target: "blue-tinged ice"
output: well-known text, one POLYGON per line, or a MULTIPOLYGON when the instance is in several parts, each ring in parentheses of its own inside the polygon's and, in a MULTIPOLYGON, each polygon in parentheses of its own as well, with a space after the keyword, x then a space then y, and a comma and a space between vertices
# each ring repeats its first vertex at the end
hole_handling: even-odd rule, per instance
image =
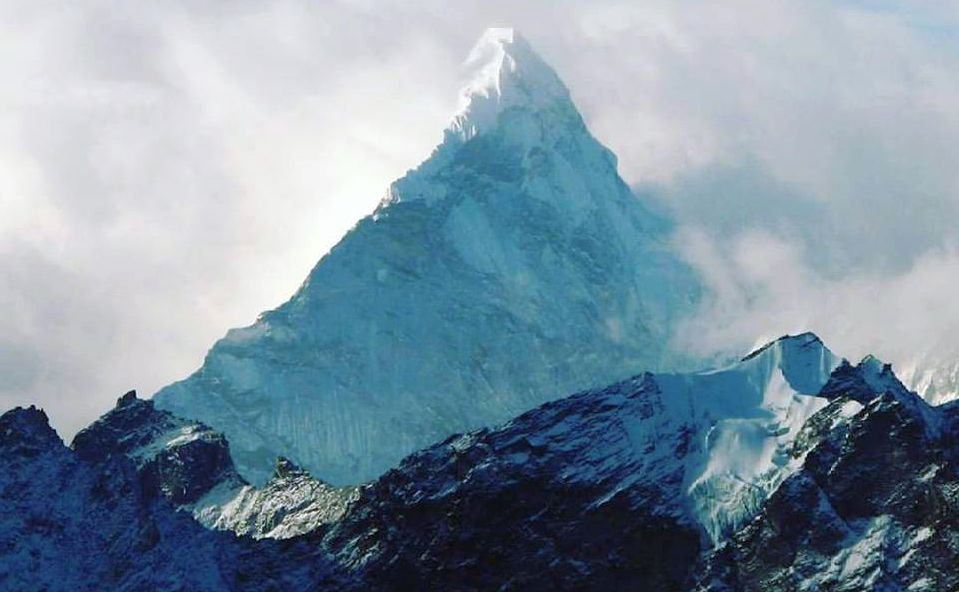
POLYGON ((670 225, 647 209, 618 176, 615 157, 589 133, 564 84, 518 34, 497 28, 485 33, 466 64, 471 73, 460 108, 431 158, 392 185, 382 203, 319 262, 290 301, 262 315, 252 327, 232 330, 212 348, 197 373, 158 392, 156 404, 179 415, 197 419, 226 434, 242 474, 262 484, 278 454, 289 458, 321 478, 336 484, 360 483, 377 476, 412 451, 457 432, 500 422, 545 401, 646 370, 674 369, 683 362, 667 348, 676 318, 690 311, 699 296, 694 274, 669 251, 670 225))

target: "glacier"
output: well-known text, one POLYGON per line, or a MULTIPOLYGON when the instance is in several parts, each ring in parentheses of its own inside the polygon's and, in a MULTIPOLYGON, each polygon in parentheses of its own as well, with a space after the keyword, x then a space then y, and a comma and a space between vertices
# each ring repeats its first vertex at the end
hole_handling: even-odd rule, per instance
POLYGON ((557 396, 632 376, 638 370, 688 369, 692 362, 668 347, 676 320, 692 310, 699 298, 699 283, 691 269, 671 253, 671 224, 630 191, 618 174, 616 157, 591 135, 562 81, 520 35, 509 29, 489 29, 466 61, 467 77, 459 108, 436 150, 420 166, 392 184, 375 212, 360 221, 314 268, 290 301, 261 315, 252 326, 231 330, 210 349, 199 371, 155 393, 156 407, 202 422, 227 435, 238 470, 255 485, 266 482, 277 456, 284 456, 325 481, 337 485, 358 484, 376 477, 411 452, 454 433, 498 423, 557 396))

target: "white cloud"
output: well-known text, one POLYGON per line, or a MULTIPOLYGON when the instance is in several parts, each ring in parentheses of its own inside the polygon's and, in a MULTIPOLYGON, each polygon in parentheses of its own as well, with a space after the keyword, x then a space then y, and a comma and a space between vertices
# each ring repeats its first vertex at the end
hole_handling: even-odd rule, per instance
POLYGON ((900 370, 911 373, 916 363, 929 367, 949 366, 959 360, 959 310, 955 296, 959 274, 959 250, 953 248, 935 249, 916 259, 907 270, 897 273, 883 273, 854 269, 835 277, 826 277, 811 267, 817 253, 802 252, 796 245, 760 231, 742 233, 727 241, 717 241, 700 232, 688 230, 681 234, 681 249, 695 266, 707 271, 707 283, 715 288, 700 314, 684 323, 677 340, 680 346, 706 356, 745 352, 780 335, 813 329, 833 350, 855 361, 869 353, 900 365, 900 370))
POLYGON ((697 330, 709 338, 700 346, 714 350, 801 325, 865 324, 879 316, 875 331, 850 329, 838 344, 854 351, 947 342, 953 309, 930 290, 949 292, 955 256, 943 247, 953 240, 959 178, 950 150, 959 140, 959 77, 955 9, 946 3, 863 5, 797 1, 664 2, 460 2, 334 2, 268 0, 144 3, 89 2, 69 4, 4 0, 0 25, 0 307, 0 405, 40 402, 66 434, 87 423, 129 386, 147 394, 195 369, 213 339, 287 298, 322 253, 377 203, 388 183, 429 154, 456 103, 457 64, 485 26, 517 26, 561 73, 598 136, 619 154, 623 175, 669 205, 684 229, 691 255, 721 294, 697 330), (863 307, 859 299, 878 287, 897 295, 863 307), (912 319, 880 306, 918 306, 912 319), (922 307, 948 320, 940 323, 919 315, 922 307))

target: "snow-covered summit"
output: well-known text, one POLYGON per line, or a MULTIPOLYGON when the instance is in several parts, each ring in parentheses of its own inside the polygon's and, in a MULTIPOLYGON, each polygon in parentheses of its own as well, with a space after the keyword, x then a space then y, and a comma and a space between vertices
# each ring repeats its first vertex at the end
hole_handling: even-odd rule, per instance
POLYGON ((232 330, 210 350, 201 370, 156 394, 157 407, 200 421, 227 435, 237 467, 256 484, 267 482, 276 456, 285 456, 325 481, 338 485, 357 484, 376 477, 411 452, 457 432, 497 423, 551 399, 648 370, 677 370, 678 355, 669 348, 673 327, 695 307, 699 288, 695 274, 672 252, 670 226, 633 193, 617 173, 615 158, 590 133, 558 77, 515 32, 495 29, 485 34, 469 61, 476 72, 454 126, 428 160, 391 185, 387 199, 323 258, 289 302, 264 314, 250 327, 232 330))
POLYGON ((767 344, 744 357, 742 362, 749 366, 776 366, 781 370, 784 380, 796 391, 805 394, 817 394, 826 382, 839 361, 817 336, 809 331, 798 335, 786 335, 767 344))
POLYGON ((472 50, 464 65, 467 72, 467 81, 460 93, 460 102, 458 112, 454 117, 448 131, 461 141, 466 141, 485 130, 495 126, 499 115, 507 109, 513 108, 543 111, 565 106, 569 101, 569 92, 552 68, 541 59, 522 36, 512 28, 491 28, 486 30, 472 50))
POLYGON ((685 487, 693 513, 713 540, 719 540, 755 511, 764 499, 797 465, 788 457, 792 442, 807 419, 827 404, 826 399, 817 396, 841 361, 812 333, 784 336, 758 349, 732 365, 716 370, 693 373, 656 375, 656 380, 662 390, 665 407, 675 416, 699 425, 702 450, 687 457, 685 487))

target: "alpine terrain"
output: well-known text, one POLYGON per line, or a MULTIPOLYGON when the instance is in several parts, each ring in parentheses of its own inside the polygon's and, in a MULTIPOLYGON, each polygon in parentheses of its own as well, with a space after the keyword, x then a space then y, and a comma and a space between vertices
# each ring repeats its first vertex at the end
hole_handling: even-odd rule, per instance
POLYGON ((497 423, 565 393, 612 382, 638 371, 680 366, 681 358, 668 350, 671 327, 699 298, 695 276, 669 251, 670 225, 649 211, 618 176, 615 156, 590 135, 564 84, 523 38, 509 29, 489 29, 466 61, 472 76, 462 93, 462 106, 430 158, 393 184, 376 212, 359 222, 316 266, 290 301, 260 316, 253 326, 232 330, 212 347, 199 371, 155 394, 156 407, 205 423, 228 436, 239 471, 254 483, 263 483, 271 473, 275 457, 283 455, 323 479, 337 485, 358 484, 378 476, 410 452, 457 432, 497 423))
POLYGON ((0 418, 0 589, 23 590, 500 590, 690 590, 717 592, 776 590, 954 590, 959 584, 959 473, 959 403, 931 406, 900 383, 890 368, 870 356, 855 366, 834 356, 815 335, 805 334, 781 338, 726 368, 694 373, 646 374, 544 404, 500 426, 456 435, 415 453, 375 481, 359 488, 337 489, 320 483, 281 459, 269 484, 259 490, 243 482, 232 467, 226 438, 206 426, 177 418, 130 394, 65 447, 39 410, 15 408, 0 418))
POLYGON ((699 300, 697 279, 670 251, 671 228, 625 187, 612 154, 591 136, 562 82, 521 37, 506 28, 486 31, 467 63, 473 74, 459 110, 430 159, 393 184, 383 202, 320 261, 290 301, 215 343, 198 372, 143 401, 132 390, 66 445, 37 407, 18 407, 0 415, 0 589, 33 592, 120 591, 523 591, 848 592, 864 590, 926 592, 959 591, 959 405, 955 370, 932 360, 906 368, 910 391, 888 365, 869 355, 855 365, 835 354, 813 333, 787 335, 715 369, 688 371, 693 361, 669 349, 672 328, 699 300))

